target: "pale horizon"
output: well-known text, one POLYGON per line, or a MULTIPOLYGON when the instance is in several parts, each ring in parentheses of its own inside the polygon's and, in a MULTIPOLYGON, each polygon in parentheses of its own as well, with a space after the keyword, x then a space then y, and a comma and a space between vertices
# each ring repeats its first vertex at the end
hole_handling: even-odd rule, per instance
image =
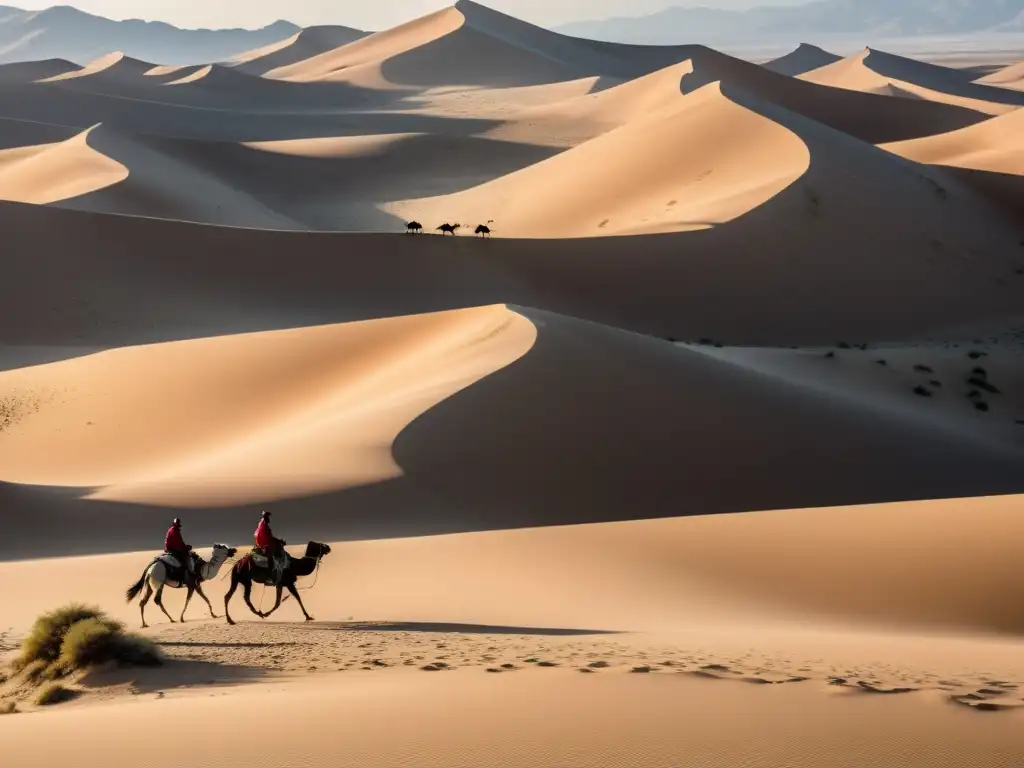
MULTIPOLYGON (((384 5, 369 5, 348 0, 300 0, 286 4, 259 0, 249 3, 227 0, 219 4, 202 3, 197 0, 151 0, 143 12, 133 0, 82 0, 72 3, 57 3, 46 0, 24 0, 10 5, 27 10, 42 10, 58 5, 69 5, 85 12, 117 20, 134 19, 166 22, 184 28, 238 28, 257 29, 282 20, 305 26, 333 24, 371 30, 383 29, 453 5, 456 0, 402 0, 384 5)), ((484 5, 539 25, 551 26, 575 21, 624 16, 638 16, 656 12, 672 6, 690 7, 699 6, 736 10, 762 5, 795 5, 807 0, 605 0, 565 0, 557 5, 541 0, 488 0, 484 5)))

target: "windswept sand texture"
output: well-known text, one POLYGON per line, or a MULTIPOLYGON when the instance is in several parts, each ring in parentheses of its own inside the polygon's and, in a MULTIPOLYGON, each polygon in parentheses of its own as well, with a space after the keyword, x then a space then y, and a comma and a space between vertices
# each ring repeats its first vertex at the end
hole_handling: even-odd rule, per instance
MULTIPOLYGON (((43 708, 31 681, 0 666, 0 745, 11 765, 134 768, 149 759, 155 733, 182 734, 175 750, 202 766, 639 766, 1018 768, 1024 761, 1024 649, 1019 548, 1024 536, 1024 113, 1013 66, 986 75, 867 50, 845 60, 809 43, 763 66, 698 45, 630 46, 563 37, 468 1, 374 34, 325 25, 227 61, 168 66, 111 53, 81 68, 59 59, 0 67, 0 225, 7 255, 0 287, 0 564, 0 663, 42 612, 77 599, 137 627, 140 606, 124 601, 175 515, 202 556, 218 541, 245 553, 262 509, 296 556, 313 540, 333 547, 298 595, 316 620, 305 623, 292 595, 268 619, 254 617, 237 593, 224 620, 229 565, 203 585, 214 614, 195 596, 180 626, 149 602, 144 614, 169 662, 159 669, 97 668, 63 680, 74 700, 43 708), (252 751, 252 715, 273 717, 274 750, 252 751)), ((184 608, 182 589, 166 589, 163 602, 176 619, 184 608)), ((275 594, 256 585, 252 602, 266 612, 275 594)))

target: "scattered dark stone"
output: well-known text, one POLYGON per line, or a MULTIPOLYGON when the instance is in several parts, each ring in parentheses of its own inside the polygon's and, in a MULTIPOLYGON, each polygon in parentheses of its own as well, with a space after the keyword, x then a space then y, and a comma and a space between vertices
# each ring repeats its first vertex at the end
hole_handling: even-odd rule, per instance
POLYGON ((501 665, 501 668, 507 670, 515 670, 519 668, 514 664, 508 663, 507 663, 501 665))
POLYGON ((541 661, 537 663, 537 666, 542 667, 557 667, 559 663, 550 661, 541 661))
POLYGON ((926 373, 934 373, 934 371, 931 367, 922 364, 914 365, 914 370, 919 372, 926 373))
POLYGON ((723 665, 717 664, 711 664, 709 665, 705 665, 700 668, 703 670, 725 672, 730 672, 729 667, 723 665))
POLYGON ((433 664, 428 664, 419 668, 423 671, 427 671, 431 672, 436 671, 441 671, 441 667, 439 667, 433 664))
POLYGON ((488 668, 487 667, 486 672, 491 673, 501 673, 502 671, 501 669, 495 668, 491 667, 493 668, 488 668))
POLYGON ((653 670, 653 668, 645 665, 646 666, 639 666, 631 668, 631 673, 651 673, 653 670))
POLYGON ((881 359, 880 360, 876 360, 876 364, 883 367, 888 366, 887 360, 881 359))
POLYGON ((847 679, 840 677, 830 677, 827 684, 832 685, 842 686, 847 684, 847 679))
POLYGON ((966 355, 971 359, 974 360, 980 359, 981 357, 985 356, 985 353, 979 351, 973 350, 966 355))
POLYGON ((980 411, 987 412, 991 409, 988 403, 983 401, 976 401, 975 404, 975 408, 980 411))
POLYGON ((595 670, 587 668, 581 668, 580 667, 579 672, 584 673, 593 673, 596 671, 595 670))
POLYGON ((586 666, 596 669, 603 668, 607 668, 611 665, 607 662, 602 660, 598 660, 590 663, 586 666))
POLYGON ((914 394, 924 397, 932 397, 932 392, 926 388, 922 386, 918 385, 913 390, 914 394))

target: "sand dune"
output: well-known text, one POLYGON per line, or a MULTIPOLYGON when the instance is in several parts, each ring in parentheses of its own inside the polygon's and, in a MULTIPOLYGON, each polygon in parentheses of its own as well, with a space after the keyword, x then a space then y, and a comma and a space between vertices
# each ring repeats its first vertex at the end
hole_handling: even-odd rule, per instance
POLYGON ((116 82, 129 80, 143 76, 157 68, 156 65, 131 58, 118 51, 103 56, 76 70, 42 78, 37 81, 43 83, 65 83, 86 78, 96 78, 106 82, 116 82))
POLYGON ((880 145, 885 149, 908 159, 949 169, 961 180, 971 185, 1001 205, 1018 214, 1024 212, 1024 117, 1024 111, 1018 110, 965 129, 910 141, 880 145))
POLYGON ((798 76, 803 80, 838 88, 864 92, 877 92, 890 86, 928 101, 953 105, 991 115, 1005 114, 1024 104, 1024 100, 1006 91, 972 83, 962 72, 944 67, 928 64, 867 48, 861 53, 804 73, 798 76))
POLYGON ((81 68, 72 62, 61 59, 47 59, 38 61, 9 63, 0 65, 0 82, 6 82, 11 81, 25 83, 34 82, 63 75, 81 68))
POLYGON ((562 36, 553 34, 469 2, 459 2, 454 6, 310 58, 268 71, 266 77, 297 82, 347 80, 349 69, 372 68, 384 83, 396 86, 424 87, 446 85, 516 86, 563 81, 603 72, 582 70, 584 62, 591 64, 601 61, 602 57, 562 36), (466 67, 464 61, 477 61, 478 66, 466 67))
POLYGON ((246 73, 261 76, 275 69, 292 65, 365 37, 368 33, 342 26, 311 26, 303 29, 294 36, 283 41, 236 56, 225 64, 246 73))
MULTIPOLYGON (((515 237, 571 237, 699 229, 727 222, 769 199, 802 176, 810 161, 805 145, 787 130, 733 103, 713 83, 685 97, 669 98, 661 110, 537 165, 465 193, 432 200, 396 204, 388 208, 408 218, 427 216, 479 223, 492 216, 502 222, 502 233, 515 237), (679 147, 679 136, 687 136, 686 147, 679 147)), ((642 92, 622 94, 640 115, 652 105, 642 92)), ((616 95, 624 86, 601 95, 613 97, 594 106, 618 112, 616 95)), ((667 73, 667 79, 678 81, 678 71, 667 73)), ((661 82, 651 86, 660 97, 661 82)))
POLYGON ((1024 91, 1024 61, 1008 66, 974 81, 980 84, 996 86, 1011 89, 1017 91, 1024 91))
POLYGON ((10 149, 0 151, 0 199, 39 204, 54 203, 85 194, 119 183, 128 176, 128 169, 114 160, 92 149, 87 142, 91 129, 62 142, 10 149))
POLYGON ((816 46, 804 43, 800 45, 793 51, 781 57, 772 60, 763 64, 765 68, 783 75, 796 76, 835 63, 842 58, 816 46))

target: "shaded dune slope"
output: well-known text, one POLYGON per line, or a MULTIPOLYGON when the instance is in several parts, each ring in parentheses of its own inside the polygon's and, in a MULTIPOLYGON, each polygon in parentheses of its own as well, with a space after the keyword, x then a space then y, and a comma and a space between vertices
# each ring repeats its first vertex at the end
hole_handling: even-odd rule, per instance
POLYGON ((1024 221, 1024 110, 1018 110, 962 130, 914 140, 881 145, 884 149, 917 162, 940 166, 964 182, 971 185, 1000 205, 1005 207, 1024 221))
POLYGON ((224 64, 247 74, 262 76, 272 70, 291 65, 350 43, 368 35, 368 33, 338 25, 322 25, 304 28, 294 36, 283 41, 238 55, 224 64))
POLYGON ((804 43, 799 45, 796 49, 785 55, 762 64, 764 68, 777 73, 789 76, 796 76, 833 63, 842 58, 814 45, 804 43))
POLYGON ((553 154, 551 149, 479 138, 402 134, 243 144, 194 141, 127 135, 101 126, 89 134, 90 147, 128 168, 130 173, 123 183, 60 203, 65 207, 94 212, 116 213, 257 228, 400 231, 402 223, 377 207, 418 190, 424 195, 455 190, 468 183, 484 182, 533 164, 553 154))
MULTIPOLYGON (((516 310, 536 328, 536 339, 520 333, 511 348, 526 355, 433 406, 401 431, 389 452, 378 422, 364 435, 358 419, 372 416, 355 393, 375 391, 372 402, 393 410, 397 403, 436 401, 438 386, 405 393, 415 381, 401 371, 424 364, 446 379, 452 375, 451 358, 475 364, 502 337, 483 333, 456 358, 450 345, 422 336, 409 345, 376 345, 367 368, 353 350, 322 354, 340 328, 287 331, 277 340, 240 337, 125 350, 2 374, 22 386, 61 391, 0 438, 7 480, 113 482, 96 488, 0 485, 4 505, 26 511, 3 538, 3 556, 32 557, 55 545, 39 535, 91 509, 94 535, 76 541, 77 552, 146 548, 167 505, 218 510, 190 518, 190 533, 197 541, 231 539, 262 506, 285 513, 290 536, 343 539, 657 517, 1020 491, 1020 450, 977 442, 853 402, 837 401, 649 338, 536 310, 516 310), (181 365, 181 355, 204 354, 214 345, 229 359, 247 360, 243 372, 218 365, 181 365), (76 426, 56 450, 46 425, 67 410, 94 423, 76 426), (156 386, 130 398, 119 395, 141 355, 156 386), (286 337, 325 340, 288 351, 286 337), (298 456, 309 466, 306 473, 285 472, 298 456), (146 404, 169 386, 160 409, 146 404), (276 365, 281 353, 296 363, 287 369, 276 365), (250 393, 231 406, 234 388, 250 393), (263 463, 280 463, 278 470, 256 471, 263 463), (209 379, 224 375, 230 379, 211 388, 209 379), (93 372, 67 379, 65 371, 93 372), (276 455, 287 447, 288 463, 276 455)), ((414 318, 382 321, 373 325, 425 322, 414 318)))
POLYGON ((1024 104, 1024 95, 1003 89, 972 83, 969 75, 961 71, 918 61, 868 48, 858 54, 800 75, 800 79, 846 90, 865 92, 877 92, 888 86, 894 86, 902 92, 907 92, 927 101, 950 104, 992 115, 1008 112, 1024 104))
POLYGON ((77 70, 79 66, 69 61, 62 59, 47 59, 34 61, 9 63, 0 65, 0 82, 13 82, 28 83, 55 77, 77 70))
POLYGON ((798 179, 806 170, 810 159, 801 140, 777 124, 740 107, 723 96, 716 82, 684 97, 676 96, 672 105, 540 163, 467 192, 432 200, 412 201, 389 207, 409 218, 427 216, 433 219, 449 216, 461 222, 484 221, 489 213, 502 223, 503 233, 517 237, 574 237, 696 229, 723 224, 761 204, 798 179), (688 137, 681 147, 677 137, 688 137))

